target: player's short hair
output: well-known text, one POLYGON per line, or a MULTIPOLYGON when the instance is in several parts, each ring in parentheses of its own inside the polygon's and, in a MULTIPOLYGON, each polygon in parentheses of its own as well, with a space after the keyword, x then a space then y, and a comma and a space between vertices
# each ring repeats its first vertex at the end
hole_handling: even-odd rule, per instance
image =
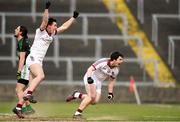
POLYGON ((124 58, 123 54, 119 53, 121 52, 116 51, 114 52, 112 52, 110 56, 111 61, 116 60, 117 60, 119 56, 123 58, 124 58))
POLYGON ((20 32, 22 32, 21 36, 24 38, 28 38, 28 34, 27 36, 28 32, 28 31, 26 27, 21 25, 20 28, 20 32))
POLYGON ((49 18, 47 26, 48 25, 52 25, 54 23, 52 22, 57 22, 57 20, 53 18, 49 18))

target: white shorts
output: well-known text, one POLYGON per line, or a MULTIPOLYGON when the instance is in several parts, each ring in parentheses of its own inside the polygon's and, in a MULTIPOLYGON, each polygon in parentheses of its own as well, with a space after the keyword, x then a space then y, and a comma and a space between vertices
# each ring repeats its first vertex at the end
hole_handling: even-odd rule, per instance
MULTIPOLYGON (((95 84, 96 88, 96 92, 100 94, 101 94, 102 82, 103 81, 99 81, 93 74, 91 78, 95 81, 94 82, 93 84, 95 84)), ((88 84, 87 79, 87 75, 85 75, 84 78, 84 83, 85 85, 88 84)))
POLYGON ((22 70, 21 73, 21 78, 27 80, 29 80, 29 69, 27 65, 24 65, 22 70))
POLYGON ((33 64, 40 64, 42 67, 42 61, 44 61, 40 58, 35 57, 37 56, 33 56, 29 54, 26 60, 26 64, 28 67, 28 68, 33 64))

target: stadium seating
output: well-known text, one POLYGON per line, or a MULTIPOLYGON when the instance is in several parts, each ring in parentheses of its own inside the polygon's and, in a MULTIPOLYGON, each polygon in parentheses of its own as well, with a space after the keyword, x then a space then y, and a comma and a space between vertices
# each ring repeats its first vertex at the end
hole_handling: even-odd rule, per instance
POLYGON ((169 68, 173 73, 177 80, 178 81, 180 81, 180 75, 179 77, 180 69, 179 57, 178 53, 180 50, 178 47, 179 47, 180 43, 178 39, 177 38, 175 42, 174 40, 175 48, 174 46, 175 54, 174 60, 175 64, 174 68, 171 67, 171 64, 168 65, 168 62, 169 58, 172 54, 170 55, 168 51, 169 49, 169 36, 176 35, 178 36, 179 34, 179 27, 180 25, 179 18, 174 16, 179 16, 179 1, 177 0, 170 1, 162 0, 155 0, 147 1, 149 0, 144 0, 143 9, 144 7, 143 11, 144 15, 143 14, 144 22, 143 24, 138 18, 138 0, 136 1, 131 0, 126 2, 128 5, 130 9, 133 14, 137 19, 141 25, 142 29, 146 32, 146 34, 151 41, 152 39, 152 43, 160 55, 169 67, 169 68), (154 24, 153 20, 153 16, 157 16, 157 19, 156 19, 158 22, 157 26, 158 26, 157 37, 157 41, 158 42, 154 43, 155 39, 153 37, 156 35, 153 35, 153 24, 154 24))
MULTIPOLYGON (((74 81, 81 81, 85 72, 88 67, 95 59, 103 57, 108 57, 110 52, 114 50, 118 50, 124 54, 126 59, 132 59, 138 61, 133 61, 129 60, 125 61, 124 65, 120 69, 120 73, 118 77, 118 81, 129 81, 129 76, 133 75, 137 81, 153 81, 153 78, 149 77, 142 64, 132 50, 131 47, 124 42, 124 39, 100 39, 101 50, 98 54, 97 40, 94 38, 85 40, 83 36, 83 23, 84 21, 82 16, 80 16, 75 24, 69 30, 62 34, 62 38, 59 38, 58 48, 57 52, 59 56, 57 65, 54 57, 55 53, 55 49, 56 43, 53 43, 50 47, 47 53, 44 65, 46 76, 46 80, 51 81, 65 81, 71 79, 74 81), (71 72, 69 72, 68 67, 70 68, 69 63, 65 58, 70 58, 68 59, 75 58, 92 58, 92 60, 84 61, 72 60, 72 67, 73 65, 72 73, 72 77, 67 74, 71 72), (73 36, 77 35, 82 37, 80 38, 63 38, 63 36, 69 36, 69 35, 73 36)), ((35 17, 36 21, 34 23, 33 17, 29 16, 19 15, 13 15, 12 16, 13 12, 20 13, 24 13, 31 14, 31 0, 28 0, 28 2, 24 2, 23 0, 17 0, 16 2, 12 2, 5 0, 1 0, 0 2, 3 6, 0 10, 2 12, 11 13, 11 15, 6 16, 5 34, 10 35, 14 34, 14 28, 18 25, 26 25, 29 30, 29 34, 33 35, 37 27, 39 27, 42 18, 39 15, 35 17), (13 5, 7 12, 6 9, 8 5, 13 5)), ((114 35, 123 36, 122 32, 118 28, 116 24, 112 21, 110 17, 88 17, 88 36, 96 35, 105 36, 109 35, 113 36, 114 35)), ((15 79, 16 69, 12 63, 11 59, 12 55, 11 48, 12 48, 11 41, 8 41, 7 36, 4 45, 2 42, 0 45, 3 48, 0 48, 0 56, 9 56, 10 59, 4 61, 0 60, 0 67, 7 67, 6 69, 10 71, 7 75, 5 70, 0 69, 1 74, 4 74, 0 78, 2 80, 8 79, 13 80, 15 79)), ((83 14, 98 14, 102 13, 104 14, 108 14, 108 10, 103 4, 101 0, 90 0, 92 1, 77 0, 76 6, 78 11, 83 14)), ((69 13, 71 16, 70 6, 71 4, 69 0, 56 0, 55 2, 54 0, 50 9, 50 15, 58 19, 58 23, 62 23, 69 18, 67 16, 58 17, 52 14, 57 13, 61 14, 64 13, 69 13)), ((36 12, 42 14, 44 6, 44 1, 37 1, 36 12)), ((29 40, 33 41, 32 36, 29 40)), ((130 2, 128 4, 130 5, 134 2, 130 2)), ((1 28, 0 30, 1 34, 2 32, 1 28)), ((1 18, 0 22, 2 22, 1 18)), ((1 23, 0 27, 2 27, 1 23)))

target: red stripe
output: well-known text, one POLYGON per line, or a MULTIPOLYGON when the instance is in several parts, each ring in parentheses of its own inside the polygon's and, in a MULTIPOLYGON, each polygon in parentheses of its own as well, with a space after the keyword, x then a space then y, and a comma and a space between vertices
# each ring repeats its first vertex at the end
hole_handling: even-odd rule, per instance
POLYGON ((92 65, 94 68, 96 71, 96 67, 93 65, 92 65))

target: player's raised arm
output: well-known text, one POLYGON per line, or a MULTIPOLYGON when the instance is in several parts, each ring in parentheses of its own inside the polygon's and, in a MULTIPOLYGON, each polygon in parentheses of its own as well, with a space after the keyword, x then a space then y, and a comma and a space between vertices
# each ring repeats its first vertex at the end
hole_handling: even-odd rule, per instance
POLYGON ((40 26, 40 30, 42 31, 45 30, 48 23, 49 13, 48 14, 48 9, 51 3, 49 1, 45 3, 47 4, 46 5, 45 8, 42 22, 40 26))
POLYGON ((59 27, 57 29, 57 33, 61 33, 68 29, 79 15, 80 14, 76 11, 74 11, 73 14, 73 16, 63 24, 59 27))

